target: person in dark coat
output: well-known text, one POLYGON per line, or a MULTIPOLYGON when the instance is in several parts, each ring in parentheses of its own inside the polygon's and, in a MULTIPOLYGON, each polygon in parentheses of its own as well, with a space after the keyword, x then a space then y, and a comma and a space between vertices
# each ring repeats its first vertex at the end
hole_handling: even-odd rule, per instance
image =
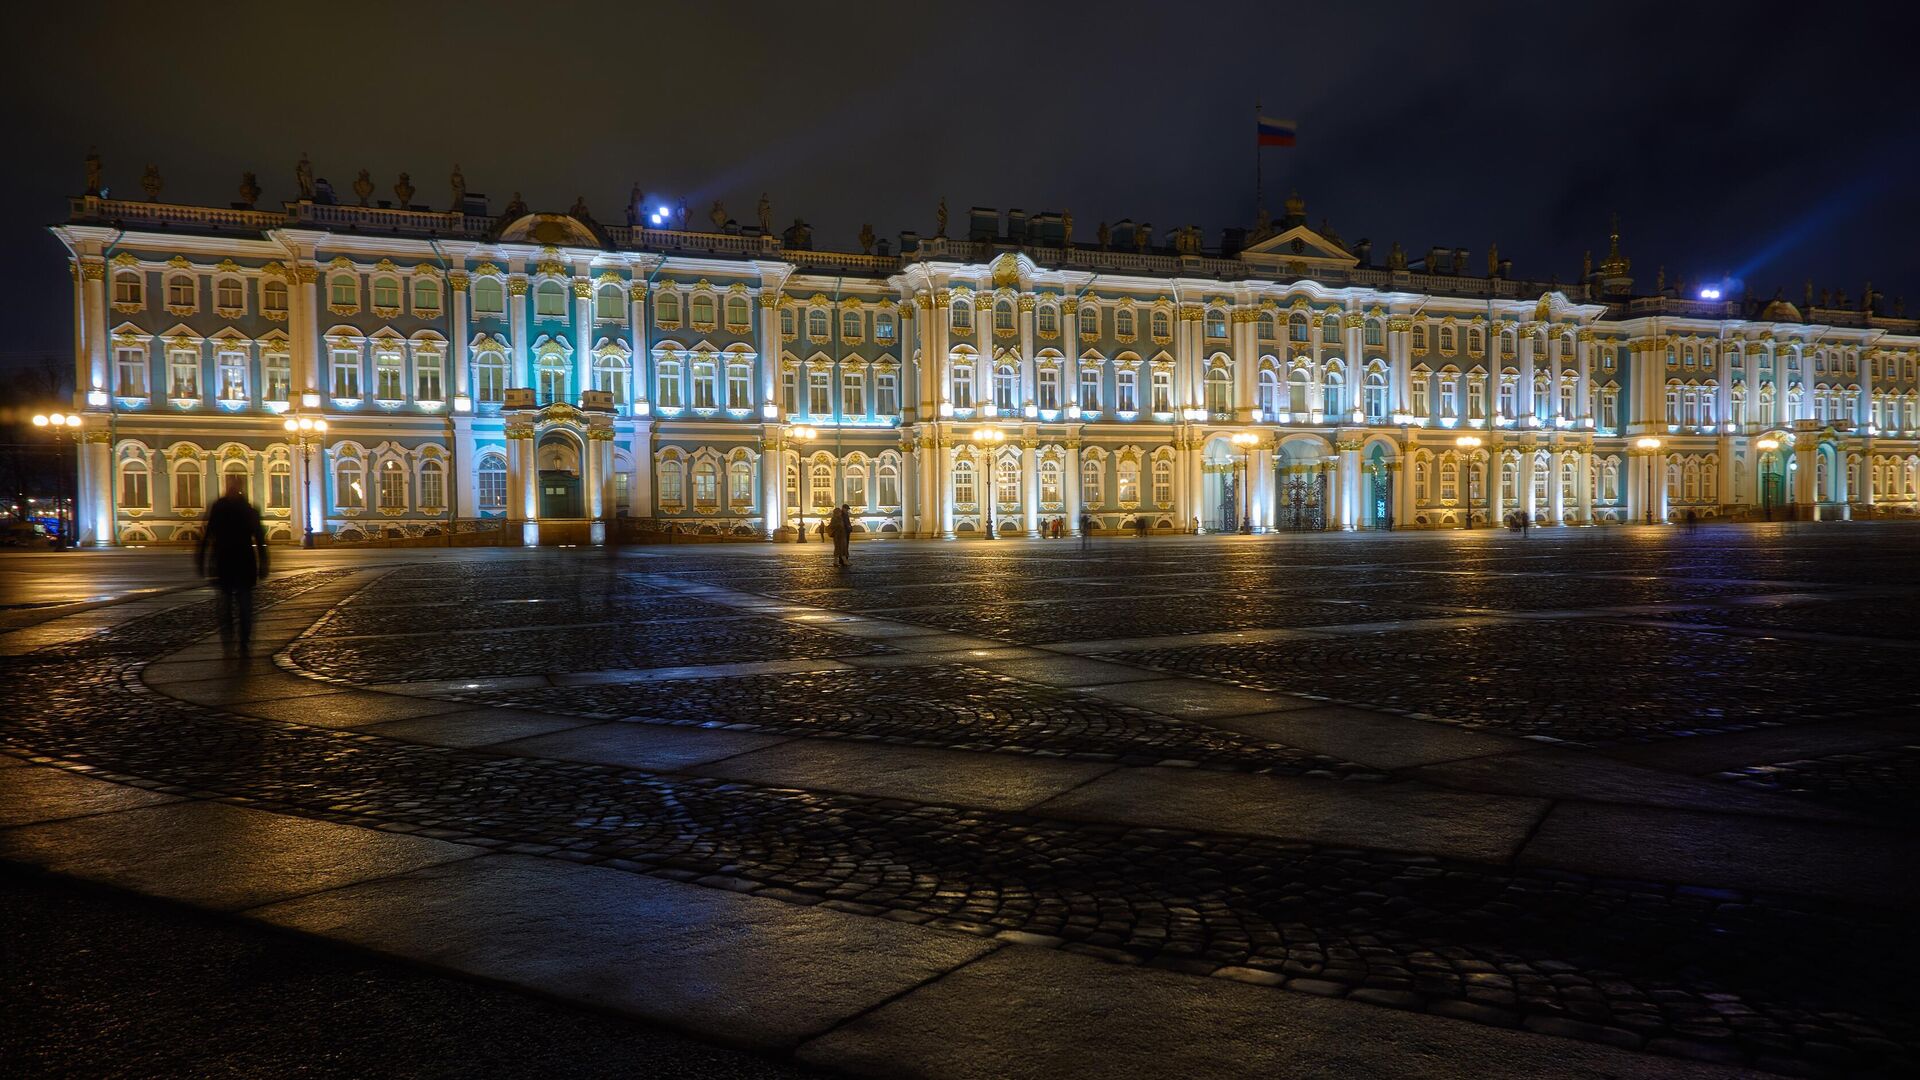
POLYGON ((846 567, 850 565, 850 548, 851 524, 850 505, 843 503, 833 511, 828 526, 828 532, 833 541, 835 565, 839 567, 846 567))
POLYGON ((240 656, 250 655, 253 620, 253 588, 267 574, 269 561, 265 530, 259 512, 246 498, 243 477, 228 477, 225 494, 209 507, 195 557, 201 573, 212 579, 217 592, 217 614, 223 651, 232 655, 237 642, 240 656))

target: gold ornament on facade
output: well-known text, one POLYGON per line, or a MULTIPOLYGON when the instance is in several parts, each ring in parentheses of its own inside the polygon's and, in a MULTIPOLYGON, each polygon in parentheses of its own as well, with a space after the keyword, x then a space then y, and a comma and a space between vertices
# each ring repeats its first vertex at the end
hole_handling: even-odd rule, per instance
MULTIPOLYGON (((95 259, 89 259, 83 261, 78 268, 79 275, 86 280, 93 281, 104 280, 107 269, 103 261, 95 259)), ((70 266, 70 272, 74 269, 70 266)))
POLYGON ((525 277, 516 275, 507 280, 507 290, 510 296, 521 297, 526 295, 529 287, 528 281, 525 277))
POLYGON ((575 298, 581 300, 591 299, 593 285, 587 278, 575 278, 572 282, 572 292, 575 298))

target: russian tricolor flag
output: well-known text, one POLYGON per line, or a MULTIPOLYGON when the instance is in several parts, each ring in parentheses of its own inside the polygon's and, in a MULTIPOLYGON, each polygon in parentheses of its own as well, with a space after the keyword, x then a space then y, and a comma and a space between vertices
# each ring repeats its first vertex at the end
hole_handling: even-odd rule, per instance
POLYGON ((1261 147, 1289 147, 1295 145, 1296 123, 1290 120, 1279 120, 1259 115, 1257 119, 1257 145, 1261 147))

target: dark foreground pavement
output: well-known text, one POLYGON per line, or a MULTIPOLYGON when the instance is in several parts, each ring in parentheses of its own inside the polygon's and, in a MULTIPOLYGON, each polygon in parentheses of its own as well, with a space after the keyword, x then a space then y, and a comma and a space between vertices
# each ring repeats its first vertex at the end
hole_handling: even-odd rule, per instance
POLYGON ((706 1045, 613 1015, 586 1011, 504 988, 444 976, 234 919, 0 864, 0 1060, 12 1077, 139 1078, 193 1077, 360 1078, 539 1077, 546 1080, 648 1077, 774 1079, 825 1075, 706 1045))

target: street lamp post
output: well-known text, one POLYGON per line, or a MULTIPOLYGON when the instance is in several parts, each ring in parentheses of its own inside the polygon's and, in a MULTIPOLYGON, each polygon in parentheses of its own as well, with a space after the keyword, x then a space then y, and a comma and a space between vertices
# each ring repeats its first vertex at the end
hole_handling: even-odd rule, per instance
MULTIPOLYGON (((80 415, 55 412, 48 414, 36 414, 31 420, 36 427, 51 429, 57 444, 65 443, 78 447, 83 419, 80 415)), ((61 510, 60 499, 69 487, 64 477, 59 483, 55 495, 55 514, 60 530, 57 548, 64 550, 74 548, 74 524, 77 518, 75 498, 67 498, 66 511, 61 510)), ((77 472, 77 450, 71 472, 77 472)), ((64 458, 64 453, 56 456, 64 458)))
POLYGON ((303 525, 302 548, 314 548, 314 539, 312 523, 313 507, 311 496, 311 461, 314 444, 327 432, 327 422, 323 419, 302 417, 285 419, 283 428, 294 437, 300 456, 302 468, 302 515, 303 525))
POLYGON ((1249 457, 1252 450, 1259 440, 1258 436, 1250 432, 1239 432, 1232 436, 1231 442, 1241 450, 1239 462, 1241 476, 1240 491, 1242 515, 1239 531, 1242 535, 1251 535, 1252 531, 1250 520, 1250 493, 1246 490, 1250 479, 1249 457))
MULTIPOLYGON (((1473 506, 1471 496, 1471 459, 1473 451, 1482 445, 1483 439, 1478 435, 1464 434, 1456 437, 1456 445, 1463 450, 1467 458, 1466 463, 1467 472, 1466 483, 1468 490, 1466 528, 1471 529, 1473 506)), ((1489 508, 1490 504, 1492 477, 1491 456, 1490 454, 1487 477, 1489 508)))
POLYGON ((1756 441, 1756 447, 1761 453, 1759 474, 1760 478, 1761 498, 1765 520, 1771 521, 1773 472, 1770 467, 1772 463, 1772 455, 1780 446, 1779 439, 1766 437, 1756 441))
MULTIPOLYGON (((798 542, 803 543, 807 542, 805 519, 806 504, 811 491, 809 467, 804 452, 799 457, 797 493, 798 505, 798 542)), ((790 429, 790 436, 803 445, 810 444, 818 438, 818 431, 810 425, 797 425, 790 429)))
POLYGON ((990 448, 1004 441, 1004 434, 997 428, 983 426, 973 431, 971 440, 985 452, 986 462, 982 477, 985 486, 986 504, 986 526, 988 539, 998 539, 993 516, 994 506, 997 496, 995 466, 990 448))
POLYGON ((1635 445, 1646 454, 1648 459, 1647 484, 1644 494, 1646 504, 1645 523, 1650 525, 1654 523, 1653 518, 1656 484, 1660 482, 1659 469, 1657 459, 1662 444, 1660 439, 1649 436, 1637 439, 1635 445))

